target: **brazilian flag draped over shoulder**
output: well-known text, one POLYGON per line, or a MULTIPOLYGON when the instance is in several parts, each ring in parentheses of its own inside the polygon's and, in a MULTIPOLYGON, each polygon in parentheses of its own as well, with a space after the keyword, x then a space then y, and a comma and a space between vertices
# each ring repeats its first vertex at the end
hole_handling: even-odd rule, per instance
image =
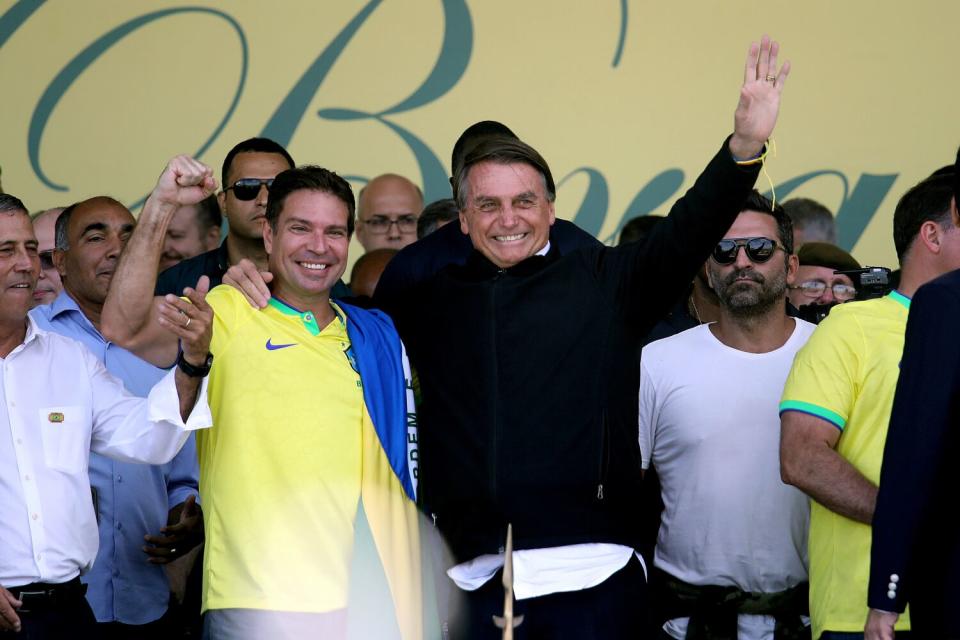
POLYGON ((351 575, 349 628, 351 637, 401 638, 409 640, 439 636, 433 597, 424 597, 425 587, 432 583, 423 571, 431 555, 421 553, 419 529, 420 518, 416 507, 417 447, 417 428, 410 369, 403 346, 388 318, 378 312, 368 312, 344 305, 348 319, 348 331, 356 364, 364 384, 364 398, 370 421, 364 420, 362 459, 361 502, 356 521, 356 543, 351 575), (393 616, 385 615, 384 606, 392 602, 393 616))

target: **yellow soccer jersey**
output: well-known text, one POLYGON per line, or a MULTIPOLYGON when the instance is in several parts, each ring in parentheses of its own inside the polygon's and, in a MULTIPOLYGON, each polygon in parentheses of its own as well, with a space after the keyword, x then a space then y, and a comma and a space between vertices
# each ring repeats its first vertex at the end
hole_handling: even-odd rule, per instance
POLYGON ((349 568, 362 475, 362 423, 366 419, 360 375, 352 368, 344 316, 337 308, 338 315, 327 327, 318 327, 312 313, 300 313, 275 301, 263 311, 253 309, 238 291, 218 286, 206 298, 215 312, 212 346, 214 362, 209 381, 209 398, 215 426, 197 434, 206 529, 203 596, 203 609, 244 608, 310 612, 324 612, 346 607, 349 568))
MULTIPOLYGON (((787 381, 779 411, 798 411, 816 416, 834 425, 841 432, 836 451, 872 482, 878 485, 887 430, 898 377, 910 300, 899 293, 893 292, 884 298, 840 305, 833 308, 797 355, 787 381)), ((826 630, 841 632, 862 632, 868 610, 866 605, 870 563, 871 529, 868 525, 850 520, 811 500, 809 544, 811 614, 814 639, 826 630)), ((909 616, 903 615, 896 626, 898 630, 909 630, 909 616)))

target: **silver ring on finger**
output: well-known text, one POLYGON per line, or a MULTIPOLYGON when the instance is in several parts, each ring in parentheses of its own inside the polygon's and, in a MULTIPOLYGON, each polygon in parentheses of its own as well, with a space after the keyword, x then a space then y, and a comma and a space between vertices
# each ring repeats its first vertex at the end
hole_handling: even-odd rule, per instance
POLYGON ((184 328, 190 327, 189 326, 192 320, 192 318, 188 316, 185 324, 184 325, 183 324, 184 328))

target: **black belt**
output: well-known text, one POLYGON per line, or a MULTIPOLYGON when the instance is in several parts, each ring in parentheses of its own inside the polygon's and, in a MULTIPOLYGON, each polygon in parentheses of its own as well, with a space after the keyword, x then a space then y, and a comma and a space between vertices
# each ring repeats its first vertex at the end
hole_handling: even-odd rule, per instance
POLYGON ((808 583, 804 582, 781 592, 771 593, 751 593, 729 586, 702 586, 686 583, 659 569, 655 569, 654 580, 661 623, 680 617, 690 617, 686 634, 687 640, 699 640, 710 638, 714 640, 737 639, 738 614, 769 615, 775 618, 774 640, 797 640, 810 638, 810 630, 802 623, 801 616, 808 615, 808 583))
POLYGON ((32 611, 56 609, 75 602, 83 598, 88 587, 77 577, 65 583, 56 584, 37 582, 8 589, 16 599, 22 601, 22 607, 17 611, 27 613, 32 611))

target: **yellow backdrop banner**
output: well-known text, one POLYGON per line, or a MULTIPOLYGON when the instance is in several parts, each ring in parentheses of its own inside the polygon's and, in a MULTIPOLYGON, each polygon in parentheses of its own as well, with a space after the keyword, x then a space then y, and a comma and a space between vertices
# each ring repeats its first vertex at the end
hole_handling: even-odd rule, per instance
POLYGON ((398 172, 423 185, 428 200, 449 196, 449 154, 454 141, 465 126, 482 119, 501 120, 545 155, 558 181, 558 213, 611 243, 627 218, 662 212, 687 188, 730 130, 748 43, 767 31, 782 42, 782 56, 794 64, 775 137, 778 154, 767 165, 779 200, 800 195, 820 200, 836 213, 840 242, 865 263, 893 265, 891 213, 905 189, 953 159, 959 139, 954 111, 960 95, 954 63, 960 3, 810 0, 800 3, 736 0, 699 2, 450 0, 301 0, 206 2, 83 0, 0 2, 0 76, 3 86, 0 164, 4 189, 21 197, 32 210, 67 204, 92 195, 109 194, 137 209, 170 155, 191 153, 218 169, 227 150, 242 138, 263 134, 287 146, 298 163, 318 163, 348 177, 356 187, 382 172, 398 172))

